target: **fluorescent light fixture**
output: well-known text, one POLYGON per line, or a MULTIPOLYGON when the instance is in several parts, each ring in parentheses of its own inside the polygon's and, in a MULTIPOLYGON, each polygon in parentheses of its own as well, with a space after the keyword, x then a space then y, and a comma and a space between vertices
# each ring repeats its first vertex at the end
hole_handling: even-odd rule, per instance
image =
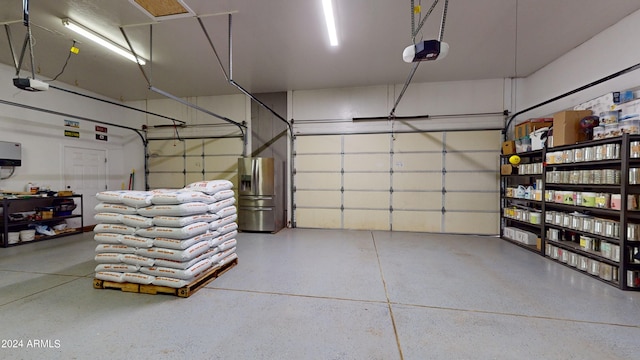
POLYGON ((331 46, 338 46, 337 32, 336 29, 335 20, 332 3, 332 0, 322 0, 325 18, 331 46))
MULTIPOLYGON (((136 59, 132 52, 109 40, 95 32, 69 19, 63 19, 62 21, 64 26, 82 36, 130 60, 131 61, 136 62, 136 59)), ((138 57, 138 61, 140 65, 145 65, 146 61, 142 58, 138 57)))

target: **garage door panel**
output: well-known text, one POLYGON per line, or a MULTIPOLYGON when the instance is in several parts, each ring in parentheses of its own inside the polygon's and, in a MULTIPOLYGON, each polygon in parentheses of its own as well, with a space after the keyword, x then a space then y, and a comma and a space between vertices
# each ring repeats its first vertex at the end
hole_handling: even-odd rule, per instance
POLYGON ((361 208, 382 209, 386 210, 389 209, 390 196, 389 192, 358 191, 345 191, 344 196, 344 204, 345 208, 361 208))
POLYGON ((238 188, 237 187, 237 172, 227 173, 229 172, 205 172, 204 177, 205 180, 227 180, 231 181, 234 185, 234 189, 238 188))
POLYGON ((341 205, 341 193, 338 191, 296 191, 295 196, 296 207, 329 207, 339 209, 341 205))
POLYGON ((496 172, 498 171, 499 161, 496 152, 459 152, 455 153, 446 153, 445 168, 449 171, 465 170, 468 171, 489 171, 496 172))
POLYGON ((393 225, 393 231, 406 231, 429 232, 440 232, 441 226, 441 212, 429 212, 407 211, 394 211, 392 215, 393 225))
POLYGON ((471 210, 490 211, 499 212, 499 193, 462 193, 448 192, 445 197, 445 208, 448 210, 471 210))
POLYGON ((204 163, 202 157, 186 157, 185 160, 185 170, 188 172, 197 171, 202 172, 204 163))
POLYGON ((442 173, 438 172, 434 173, 400 173, 396 172, 393 176, 393 186, 394 190, 436 190, 440 191, 442 188, 442 173))
POLYGON ((349 189, 362 190, 384 190, 388 191, 390 188, 390 179, 388 173, 344 173, 344 188, 348 190, 349 189))
POLYGON ((183 157, 169 157, 164 156, 160 157, 150 157, 148 160, 148 165, 151 172, 164 171, 183 171, 185 162, 183 157))
POLYGON ((447 212, 445 218, 445 233, 460 233, 477 234, 494 235, 499 233, 499 215, 496 213, 485 213, 463 212, 447 212))
POLYGON ((395 140, 393 144, 395 154, 396 153, 404 152, 427 151, 442 151, 443 144, 442 141, 443 132, 432 132, 430 133, 403 133, 395 135, 395 140))
POLYGON ((200 173, 187 173, 186 176, 186 185, 191 183, 205 180, 204 174, 200 173))
POLYGON ((352 155, 346 154, 344 156, 344 167, 345 171, 389 171, 390 167, 390 158, 389 154, 356 154, 352 155))
POLYGON ((296 154, 315 153, 335 153, 340 152, 342 140, 342 135, 337 135, 335 136, 300 136, 296 138, 296 154))
POLYGON ((153 141, 149 141, 147 150, 150 155, 164 155, 162 156, 177 155, 181 156, 184 152, 184 142, 177 140, 155 140, 153 141))
POLYGON ((167 173, 157 174, 150 173, 148 179, 148 184, 151 189, 164 189, 162 188, 171 189, 176 189, 185 187, 184 180, 184 175, 181 173, 167 173))
POLYGON ((297 155, 295 165, 296 171, 326 171, 339 172, 341 169, 341 156, 338 154, 328 154, 326 155, 297 155))
POLYGON ((434 170, 438 171, 442 169, 442 153, 402 153, 393 155, 393 166, 395 171, 415 171, 434 170))
POLYGON ((324 190, 328 189, 335 190, 339 190, 341 186, 341 177, 340 173, 298 173, 294 176, 296 176, 297 188, 306 189, 315 189, 324 190))
POLYGON ((400 211, 405 210, 436 210, 440 211, 442 207, 442 196, 441 192, 402 192, 394 191, 393 196, 393 208, 395 213, 396 209, 400 211))
POLYGON ((301 209, 296 209, 296 223, 298 227, 306 228, 341 229, 341 211, 338 209, 308 209, 305 208, 301 209))
POLYGON ((202 139, 198 139, 196 140, 192 139, 189 139, 185 140, 185 154, 188 155, 196 155, 201 156, 203 153, 203 143, 202 139))
POLYGON ((499 131, 473 131, 471 132, 463 131, 457 132, 449 132, 446 136, 447 151, 454 150, 494 150, 497 148, 497 144, 501 144, 501 136, 499 131))
POLYGON ((389 210, 352 210, 344 209, 344 226, 346 229, 359 230, 390 230, 389 221, 389 210))
POLYGON ((242 153, 243 144, 242 139, 238 138, 220 138, 218 139, 207 139, 203 140, 204 154, 207 155, 232 154, 238 154, 238 157, 240 157, 242 153))
POLYGON ((365 134, 363 135, 350 135, 344 137, 344 153, 369 152, 379 152, 390 153, 390 139, 388 134, 365 134))
POLYGON ((456 191, 493 191, 498 192, 499 188, 498 178, 498 174, 493 172, 483 172, 479 173, 447 173, 445 181, 447 191, 455 190, 456 191))
POLYGON ((228 172, 237 172, 237 163, 239 156, 204 156, 204 166, 207 171, 228 172))

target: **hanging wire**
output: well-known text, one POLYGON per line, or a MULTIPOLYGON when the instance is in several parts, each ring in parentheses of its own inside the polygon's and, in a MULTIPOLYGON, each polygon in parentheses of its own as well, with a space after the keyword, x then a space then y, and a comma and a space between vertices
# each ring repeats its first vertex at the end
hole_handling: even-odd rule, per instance
MULTIPOLYGON (((73 54, 71 50, 70 50, 68 54, 64 64, 60 72, 56 75, 50 80, 47 81, 55 81, 65 70, 72 55, 73 54)), ((72 48, 74 48, 76 43, 76 42, 77 41, 73 40, 72 48)))

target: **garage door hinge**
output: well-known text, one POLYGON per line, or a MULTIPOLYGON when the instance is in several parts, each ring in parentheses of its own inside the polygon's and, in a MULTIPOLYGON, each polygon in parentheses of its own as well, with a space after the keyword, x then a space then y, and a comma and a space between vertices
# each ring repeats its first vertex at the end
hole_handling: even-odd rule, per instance
POLYGON ((297 191, 297 187, 295 186, 293 186, 292 191, 295 192, 297 191))
POLYGON ((341 174, 344 174, 344 168, 341 168, 341 174))
POLYGON ((391 194, 392 193, 394 192, 392 187, 391 186, 389 190, 391 194))
POLYGON ((390 168, 389 170, 390 174, 393 174, 394 173, 393 168, 390 168))
POLYGON ((344 193, 344 187, 341 187, 340 190, 341 193, 344 193))
POLYGON ((442 171, 443 174, 446 174, 447 172, 445 168, 443 168, 442 171))
POLYGON ((186 169, 182 169, 184 170, 182 171, 183 175, 186 175, 186 169))
POLYGON ((442 194, 445 194, 447 192, 445 188, 443 186, 442 190, 442 194))
POLYGON ((344 211, 344 205, 341 205, 340 208, 341 211, 344 211))
POLYGON ((446 210, 443 206, 441 210, 442 214, 445 214, 446 212, 446 210))
POLYGON ((443 149, 442 153, 445 154, 447 153, 447 150, 445 149, 443 149))
POLYGON ((297 170, 295 168, 292 170, 294 175, 297 174, 297 170))
POLYGON ((393 208, 391 205, 389 208, 390 213, 391 212, 393 212, 393 208))

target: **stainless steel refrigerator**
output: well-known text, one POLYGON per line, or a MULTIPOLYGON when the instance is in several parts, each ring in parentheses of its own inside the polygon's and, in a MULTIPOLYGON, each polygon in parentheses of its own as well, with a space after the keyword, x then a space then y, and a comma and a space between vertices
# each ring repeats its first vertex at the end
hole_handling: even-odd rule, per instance
POLYGON ((273 158, 247 158, 238 158, 238 228, 242 231, 269 232, 275 233, 284 227, 284 196, 282 167, 275 163, 273 158))

